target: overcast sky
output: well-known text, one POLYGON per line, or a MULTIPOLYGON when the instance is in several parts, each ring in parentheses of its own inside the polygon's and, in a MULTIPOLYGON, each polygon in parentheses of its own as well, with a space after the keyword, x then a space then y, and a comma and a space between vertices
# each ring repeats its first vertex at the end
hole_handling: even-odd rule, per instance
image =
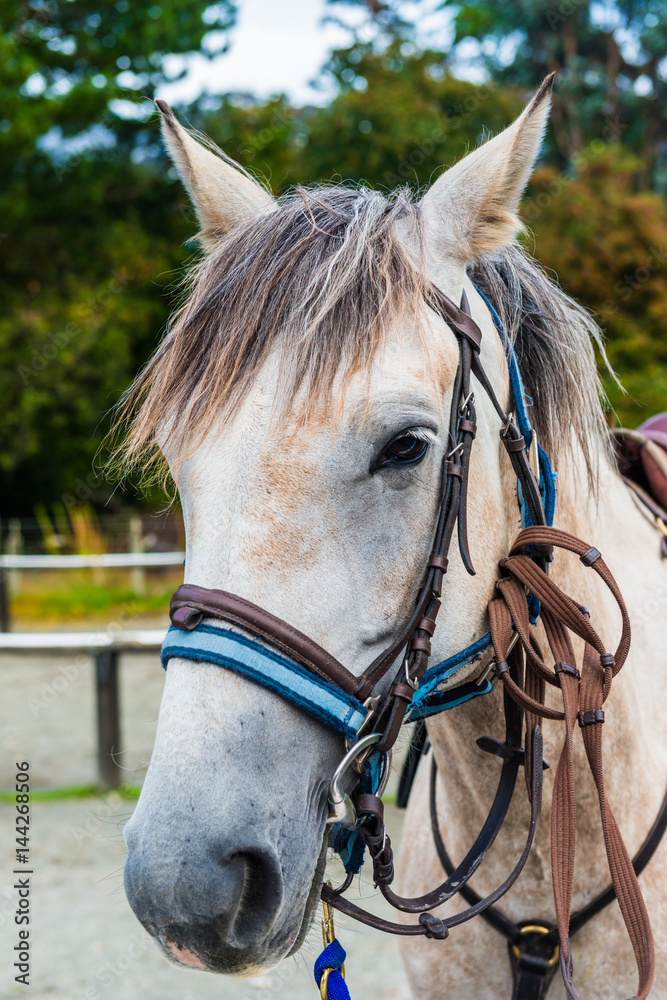
MULTIPOLYGON (((284 91, 295 104, 326 102, 331 93, 310 86, 331 49, 349 44, 351 36, 349 32, 333 24, 322 24, 325 13, 332 13, 323 0, 239 0, 237 23, 230 36, 231 47, 227 53, 210 61, 198 55, 189 60, 189 72, 184 80, 161 87, 159 96, 174 103, 193 100, 203 91, 214 93, 246 91, 263 98, 284 91)), ((434 42, 446 26, 448 18, 441 13, 429 18, 427 9, 438 6, 438 0, 419 5, 420 27, 434 42)), ((342 12, 348 23, 361 23, 364 12, 345 7, 342 12)), ((414 3, 406 0, 403 5, 408 16, 417 12, 414 3)), ((176 67, 181 62, 180 57, 174 57, 176 67)))
POLYGON ((323 102, 327 97, 309 85, 331 49, 349 43, 350 33, 333 25, 322 25, 325 8, 324 0, 240 0, 237 23, 230 36, 231 48, 226 54, 212 60, 197 56, 191 60, 186 80, 161 88, 161 94, 167 100, 192 100, 204 89, 214 93, 234 91, 248 91, 262 98, 278 92, 286 92, 294 103, 323 102))

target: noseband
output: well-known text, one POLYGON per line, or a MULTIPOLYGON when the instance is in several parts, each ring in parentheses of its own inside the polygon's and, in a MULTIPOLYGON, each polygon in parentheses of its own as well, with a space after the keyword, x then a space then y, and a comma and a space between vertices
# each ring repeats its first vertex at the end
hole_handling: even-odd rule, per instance
MULTIPOLYGON (((504 411, 480 361, 482 331, 472 318, 464 291, 460 307, 432 284, 425 300, 456 335, 459 355, 450 408, 448 446, 443 462, 438 513, 432 549, 423 569, 423 581, 410 618, 396 637, 358 677, 306 635, 265 610, 234 594, 187 584, 177 588, 170 605, 171 627, 163 644, 163 665, 174 657, 215 664, 236 671, 300 707, 347 739, 348 753, 337 770, 330 787, 330 844, 342 855, 348 878, 338 890, 322 886, 324 903, 383 931, 445 939, 451 928, 489 910, 516 881, 528 858, 540 813, 543 769, 541 717, 564 720, 566 735, 554 789, 553 826, 554 887, 560 964, 568 995, 574 998, 569 931, 574 851, 574 779, 572 755, 573 727, 578 720, 598 792, 612 880, 635 952, 640 976, 638 1000, 649 995, 654 965, 651 931, 639 886, 604 793, 601 757, 603 703, 629 649, 629 623, 622 597, 599 552, 573 536, 553 528, 554 478, 547 455, 539 449, 525 412, 521 381, 512 347, 505 343, 516 419, 504 411), (449 861, 437 827, 437 813, 432 805, 434 835, 448 878, 436 889, 417 899, 406 899, 393 893, 393 854, 384 824, 381 796, 389 765, 388 757, 404 721, 423 718, 491 690, 491 670, 504 686, 505 739, 479 738, 479 748, 501 758, 502 766, 492 808, 470 850, 456 868, 449 861), (476 431, 473 376, 487 395, 501 420, 500 436, 516 476, 523 528, 501 565, 496 595, 489 605, 490 632, 444 663, 428 668, 452 539, 456 528, 459 552, 468 573, 475 574, 468 543, 467 499, 470 458, 476 431), (603 579, 617 601, 623 622, 622 640, 613 656, 606 651, 585 610, 552 583, 547 570, 556 547, 573 551, 603 579), (530 811, 526 843, 514 869, 502 885, 484 899, 465 887, 497 836, 509 808, 521 766, 525 769, 530 811), (395 909, 420 915, 417 923, 393 923, 366 912, 343 895, 369 849, 376 885, 395 909), (444 682, 465 664, 478 659, 492 643, 493 663, 473 682, 449 688, 444 682), (464 912, 438 919, 429 912, 460 892, 472 903, 464 912), (531 630, 540 612, 556 667, 547 667, 531 630), (545 706, 545 683, 561 690, 563 712, 545 706), (577 666, 569 632, 584 638, 585 650, 580 671, 577 666), (246 634, 205 624, 211 617, 241 628, 246 634)), ((501 336, 500 320, 487 302, 501 336)))

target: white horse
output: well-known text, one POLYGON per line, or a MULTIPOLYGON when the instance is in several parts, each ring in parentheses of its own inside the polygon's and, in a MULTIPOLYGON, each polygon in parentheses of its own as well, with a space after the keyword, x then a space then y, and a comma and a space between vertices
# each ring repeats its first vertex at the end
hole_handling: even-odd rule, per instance
MULTIPOLYGON (((514 124, 444 173, 417 204, 403 191, 390 198, 369 190, 334 186, 295 192, 278 201, 232 162, 195 141, 161 104, 166 145, 199 213, 205 257, 192 278, 189 297, 125 402, 133 418, 124 454, 143 469, 157 445, 168 462, 183 505, 187 536, 185 581, 241 595, 302 630, 357 675, 403 626, 412 609, 432 540, 458 346, 451 330, 423 303, 424 284, 430 279, 457 303, 464 288, 483 337, 482 362, 504 408, 512 409, 505 350, 477 284, 494 303, 516 348, 540 441, 559 473, 555 524, 598 546, 615 575, 635 623, 632 652, 610 695, 605 744, 609 794, 631 853, 641 844, 659 807, 667 784, 667 657, 663 635, 666 579, 654 526, 627 490, 608 457, 591 338, 598 335, 593 322, 514 245, 519 201, 539 149, 548 113, 550 87, 545 85, 514 124)), ((137 807, 127 826, 126 892, 136 915, 172 960, 192 967, 240 975, 257 975, 299 949, 316 912, 326 853, 327 786, 343 752, 342 739, 268 690, 214 665, 174 659, 169 663, 153 756, 137 807)), ((469 484, 469 534, 477 576, 469 576, 452 553, 432 662, 444 659, 483 634, 498 567, 519 529, 515 478, 499 440, 500 418, 480 391, 469 484)), ((501 734, 502 694, 495 692, 430 720, 428 728, 439 775, 437 793, 441 827, 453 858, 462 857, 487 814, 498 768, 473 745, 478 734, 501 734)), ((478 917, 442 942, 408 938, 402 948, 411 988, 418 1000, 505 1000, 512 993, 506 941, 478 917)), ((590 1000, 632 996, 636 984, 634 963, 616 903, 595 917, 573 940, 575 981, 590 1000)), ((421 766, 405 822, 398 877, 403 894, 420 895, 444 880, 429 825, 428 768, 421 766)), ((608 883, 595 790, 576 741, 578 845, 574 906, 580 906, 608 883)), ((545 775, 545 812, 527 868, 501 905, 511 918, 553 920, 548 824, 553 769, 545 775)), ((609 649, 618 634, 617 609, 594 574, 558 552, 552 577, 587 606, 609 649)), ((641 880, 656 936, 655 998, 667 999, 667 846, 662 844, 641 880)), ((496 887, 514 866, 525 838, 527 807, 518 794, 496 844, 472 881, 482 894, 496 887)), ((561 724, 545 722, 545 756, 555 763, 562 739, 561 724)), ((481 669, 477 661, 456 675, 456 685, 481 669)), ((556 980, 549 1000, 563 1000, 563 986, 556 980)), ((456 897, 438 913, 462 908, 456 897)))

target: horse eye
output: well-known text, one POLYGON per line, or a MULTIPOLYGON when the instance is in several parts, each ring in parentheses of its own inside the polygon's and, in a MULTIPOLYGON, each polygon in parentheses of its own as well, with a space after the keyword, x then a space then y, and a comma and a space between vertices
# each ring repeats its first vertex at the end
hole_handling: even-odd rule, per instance
POLYGON ((428 446, 427 442, 412 435, 408 434, 396 439, 387 446, 381 456, 379 466, 391 464, 414 464, 421 460, 426 453, 428 446))

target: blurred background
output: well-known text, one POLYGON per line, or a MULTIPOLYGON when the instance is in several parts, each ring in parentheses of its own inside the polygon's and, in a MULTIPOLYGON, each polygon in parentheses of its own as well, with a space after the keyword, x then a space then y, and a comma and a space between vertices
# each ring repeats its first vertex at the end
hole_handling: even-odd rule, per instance
MULTIPOLYGON (((557 70, 554 110, 545 149, 524 203, 525 244, 598 319, 606 333, 610 358, 628 391, 626 396, 609 380, 610 420, 633 426, 665 405, 667 346, 667 150, 664 127, 667 104, 667 5, 661 0, 523 0, 519 3, 375 0, 228 0, 212 5, 196 0, 162 0, 154 4, 36 0, 18 5, 2 0, 0 147, 3 182, 0 198, 0 400, 0 540, 3 553, 89 553, 180 549, 184 543, 177 504, 166 513, 165 497, 108 481, 102 469, 109 411, 159 341, 186 266, 196 256, 196 219, 161 147, 154 95, 168 99, 184 122, 208 134, 278 194, 295 184, 339 179, 390 189, 403 183, 419 190, 469 150, 510 122, 546 74, 557 70)), ((94 594, 86 574, 70 573, 67 588, 36 573, 12 576, 13 616, 26 626, 93 618, 135 594, 135 613, 150 616, 162 603, 180 569, 144 573, 98 572, 94 594)))
MULTIPOLYGON (((0 162, 0 405, 0 677, 0 820, 9 831, 0 837, 0 927, 11 920, 14 792, 15 761, 31 761, 34 859, 36 864, 34 997, 132 1000, 309 997, 316 993, 307 961, 319 950, 316 931, 302 955, 260 980, 229 982, 175 969, 160 957, 123 901, 121 828, 130 813, 150 758, 163 680, 158 661, 169 595, 182 578, 183 530, 178 506, 158 491, 109 481, 103 469, 110 410, 159 341, 186 268, 196 257, 196 219, 161 146, 154 96, 169 100, 183 122, 206 133, 278 194, 298 183, 341 180, 389 189, 406 183, 417 192, 484 139, 509 125, 547 73, 557 70, 554 107, 544 151, 524 201, 525 245, 600 322, 608 339, 608 353, 628 392, 606 379, 611 421, 633 426, 666 406, 667 390, 667 4, 661 0, 479 0, 385 0, 147 0, 0 1, 0 162)), ((353 988, 383 1000, 407 1000, 409 993, 394 942, 341 920, 353 988), (381 967, 381 983, 362 976, 381 967)), ((0 953, 0 999, 19 997, 8 948, 0 953)), ((392 840, 398 841, 402 813, 388 807, 392 840)), ((371 897, 369 877, 362 874, 357 893, 371 897)))

